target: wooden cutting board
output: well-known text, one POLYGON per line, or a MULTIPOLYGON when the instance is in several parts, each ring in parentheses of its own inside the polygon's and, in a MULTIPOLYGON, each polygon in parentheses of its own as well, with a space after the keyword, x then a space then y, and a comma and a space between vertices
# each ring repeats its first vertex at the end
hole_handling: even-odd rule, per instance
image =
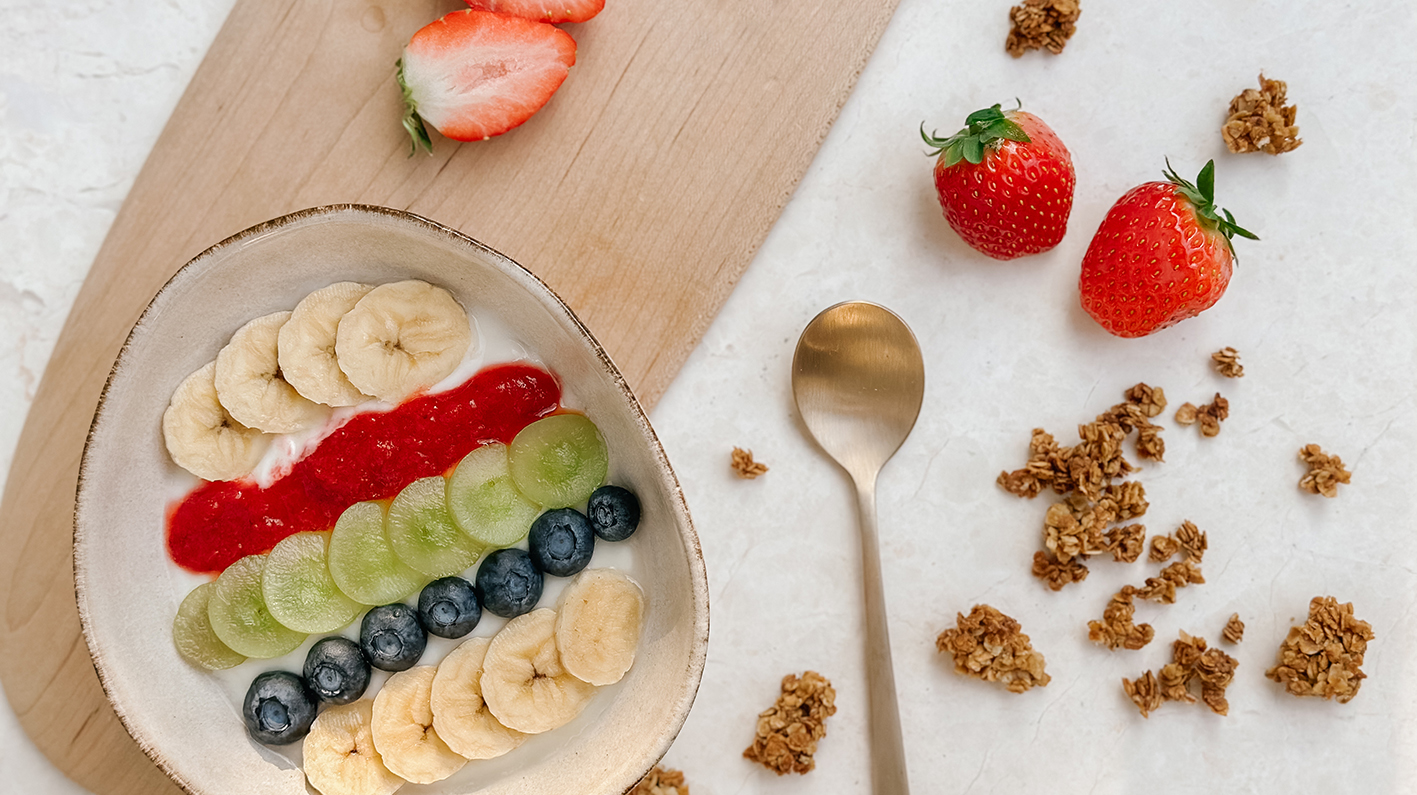
POLYGON ((126 735, 100 689, 79 626, 72 590, 71 523, 78 466, 93 410, 119 347, 149 299, 182 264, 208 246, 255 223, 305 207, 355 201, 404 208, 457 228, 516 259, 547 281, 598 336, 647 406, 661 395, 743 272, 810 162, 894 9, 896 1, 828 2, 816 0, 612 0, 596 19, 566 28, 578 42, 578 63, 554 100, 523 127, 499 138, 464 146, 435 137, 435 154, 409 158, 393 64, 413 31, 461 5, 442 0, 239 0, 141 171, 75 302, 25 424, 0 507, 0 645, 0 679, 19 720, 46 755, 76 782, 102 795, 151 795, 178 791, 126 735))

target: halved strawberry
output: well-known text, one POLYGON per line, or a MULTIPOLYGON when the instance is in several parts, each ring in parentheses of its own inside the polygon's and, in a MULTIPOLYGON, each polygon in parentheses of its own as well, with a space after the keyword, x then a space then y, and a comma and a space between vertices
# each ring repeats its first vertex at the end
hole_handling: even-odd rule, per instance
POLYGON ((595 16, 604 8, 605 0, 464 0, 470 8, 497 12, 548 23, 583 22, 595 16))
POLYGON ((414 152, 420 144, 431 152, 431 141, 423 123, 430 124, 447 138, 463 141, 481 140, 507 132, 525 122, 548 101, 566 78, 570 67, 575 64, 576 44, 569 34, 548 24, 487 11, 467 10, 453 12, 415 32, 398 63, 398 77, 405 100, 404 126, 414 139, 414 152))

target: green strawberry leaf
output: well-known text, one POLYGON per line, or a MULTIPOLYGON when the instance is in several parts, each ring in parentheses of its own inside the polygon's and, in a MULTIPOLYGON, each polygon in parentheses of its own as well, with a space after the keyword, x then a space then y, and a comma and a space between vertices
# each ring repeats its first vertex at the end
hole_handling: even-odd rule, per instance
POLYGON ((420 147, 424 148, 431 156, 432 150, 431 138, 421 117, 417 111, 417 104, 404 78, 402 58, 396 62, 396 72, 397 80, 402 91, 405 110, 402 120, 403 127, 411 136, 410 158, 415 155, 420 147))
POLYGON ((1199 222, 1203 228, 1217 230, 1221 233, 1232 256, 1238 265, 1238 256, 1233 247, 1232 238, 1236 235, 1253 240, 1260 240, 1257 236, 1237 224, 1232 214, 1227 210, 1215 206, 1214 199, 1214 159, 1210 160, 1200 171, 1194 184, 1178 175, 1167 159, 1163 174, 1192 205, 1199 222))
POLYGON ((1027 133, 1002 110, 999 103, 991 107, 973 112, 966 117, 966 127, 947 138, 940 138, 937 133, 926 133, 922 124, 920 130, 923 139, 930 148, 929 156, 939 156, 943 154, 945 167, 951 167, 963 159, 975 165, 982 162, 986 149, 991 148, 997 149, 1004 140, 1026 143, 1032 142, 1027 133))

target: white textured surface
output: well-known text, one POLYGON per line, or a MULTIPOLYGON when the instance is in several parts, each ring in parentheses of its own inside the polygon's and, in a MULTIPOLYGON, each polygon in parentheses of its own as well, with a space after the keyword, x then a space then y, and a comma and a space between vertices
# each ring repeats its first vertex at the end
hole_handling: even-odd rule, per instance
MULTIPOLYGON (((917 792, 1201 792, 1222 781, 1240 792, 1405 791, 1417 777, 1417 696, 1411 616, 1417 597, 1413 446, 1417 446, 1417 224, 1417 95, 1411 85, 1417 22, 1408 3, 1226 2, 1151 4, 1090 0, 1064 55, 1009 59, 1002 51, 1007 3, 904 1, 814 165, 743 280, 653 417, 687 492, 709 565, 714 630, 699 703, 665 763, 686 770, 696 794, 865 792, 869 788, 854 509, 845 477, 805 437, 791 404, 788 369, 797 334, 817 310, 858 297, 890 305, 914 328, 925 350, 929 383, 921 424, 882 477, 880 503, 895 658, 913 786, 917 792), (1163 533, 1188 517, 1210 533, 1206 584, 1183 591, 1174 606, 1142 606, 1159 639, 1143 651, 1107 653, 1085 642, 1085 626, 1122 582, 1139 583, 1155 565, 1096 562, 1090 580, 1054 595, 1026 574, 1046 501, 1020 501, 997 490, 992 476, 1023 461, 1030 427, 1045 426, 1066 442, 1074 425, 1107 408, 1136 380, 1164 386, 1174 405, 1226 393, 1233 414, 1215 440, 1168 424, 1167 464, 1146 467, 1150 528, 1163 533), (1265 240, 1239 243, 1242 264, 1226 298, 1206 315, 1144 340, 1112 340, 1076 308, 1076 266, 1107 206, 1133 184, 1158 178, 1165 155, 1185 174, 1217 157, 1219 200, 1265 240), (1072 150, 1079 177, 1070 234, 1051 254, 996 265, 966 249, 940 219, 917 126, 952 131, 968 111, 1016 96, 1050 123, 1072 150), (1350 705, 1293 700, 1261 676, 1285 630, 1319 592, 1351 601, 1376 630, 1363 691, 1350 705), (1249 623, 1227 719, 1172 703, 1144 722, 1121 694, 1118 679, 1161 666, 1178 629, 1214 638, 1232 610, 1249 623), (979 600, 1014 614, 1048 658, 1053 684, 1018 697, 955 676, 933 650, 934 634, 979 600), (780 779, 738 757, 784 672, 817 668, 837 684, 839 705, 813 775, 780 779), (1288 156, 1227 156, 1216 133, 1224 104, 1262 69, 1289 84, 1306 145, 1288 156), (1312 440, 1345 458, 1355 483, 1331 502, 1297 492, 1297 447, 1312 440), (726 465, 732 445, 750 447, 773 471, 755 482, 734 480, 726 465), (1212 374, 1206 356, 1225 344, 1240 349, 1248 375, 1236 383, 1212 374)), ((6 467, 43 365, 104 232, 231 0, 63 4, 5 0, 0 41, 0 369, 0 460, 6 467)), ((0 709, 0 781, 17 792, 78 793, 28 743, 7 709, 0 709)))

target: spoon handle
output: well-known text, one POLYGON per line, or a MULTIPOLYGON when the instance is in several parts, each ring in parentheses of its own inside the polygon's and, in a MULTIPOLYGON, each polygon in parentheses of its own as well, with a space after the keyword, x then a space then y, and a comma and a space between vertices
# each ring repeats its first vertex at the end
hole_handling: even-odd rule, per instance
POLYGON ((869 482, 858 485, 866 627, 866 656, 869 696, 870 735, 873 795, 908 795, 909 787, 904 748, 892 663, 879 552, 875 498, 875 479, 871 478, 869 482))

